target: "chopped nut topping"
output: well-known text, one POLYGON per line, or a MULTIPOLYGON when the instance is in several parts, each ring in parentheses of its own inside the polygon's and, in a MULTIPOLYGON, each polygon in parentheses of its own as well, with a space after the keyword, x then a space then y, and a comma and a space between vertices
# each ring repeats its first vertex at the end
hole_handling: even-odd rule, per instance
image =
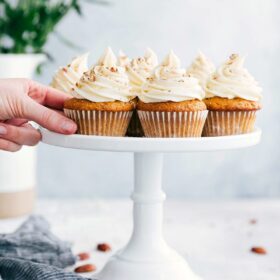
POLYGON ((236 59, 239 55, 237 54, 233 54, 230 56, 230 60, 232 60, 236 59))
POLYGON ((113 67, 111 67, 110 70, 112 72, 117 72, 117 68, 113 67))

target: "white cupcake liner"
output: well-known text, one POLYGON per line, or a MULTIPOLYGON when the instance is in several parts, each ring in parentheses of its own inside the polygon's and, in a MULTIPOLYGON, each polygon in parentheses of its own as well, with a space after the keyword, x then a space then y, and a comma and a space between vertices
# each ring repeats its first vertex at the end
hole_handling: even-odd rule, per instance
POLYGON ((126 132, 132 115, 132 111, 110 111, 88 110, 78 110, 64 109, 65 115, 77 123, 78 127, 77 133, 87 135, 110 136, 124 136, 126 132))
POLYGON ((240 134, 249 133, 253 131, 256 118, 256 111, 209 111, 207 119, 204 128, 203 132, 203 136, 218 136, 235 135, 240 134))
POLYGON ((189 112, 173 112, 151 111, 144 111, 138 110, 138 114, 146 137, 200 137, 202 133, 203 127, 207 116, 208 110, 201 111, 189 112))

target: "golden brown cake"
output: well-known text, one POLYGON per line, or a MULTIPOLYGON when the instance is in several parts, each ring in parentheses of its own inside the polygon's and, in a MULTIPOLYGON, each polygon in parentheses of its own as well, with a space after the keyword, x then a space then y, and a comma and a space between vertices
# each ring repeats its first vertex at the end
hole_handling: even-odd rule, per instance
POLYGON ((90 111, 88 110, 107 111, 131 111, 135 108, 136 104, 136 101, 132 100, 128 102, 117 101, 105 102, 95 102, 89 101, 85 99, 72 98, 67 100, 66 100, 64 104, 64 109, 77 110, 83 110, 90 111))
POLYGON ((260 101, 262 97, 261 92, 262 91, 255 80, 243 66, 244 62, 244 59, 238 55, 234 54, 230 56, 229 60, 219 67, 209 80, 206 87, 206 98, 204 101, 209 111, 203 132, 203 136, 222 136, 249 133, 254 130, 254 128, 256 117, 256 112, 261 109, 260 101))
POLYGON ((171 51, 159 67, 156 68, 152 76, 146 79, 146 82, 143 87, 137 105, 137 111, 146 137, 200 137, 207 114, 206 106, 203 102, 204 93, 197 79, 186 75, 186 71, 180 67, 180 62, 176 55, 171 51))
POLYGON ((97 64, 88 71, 84 73, 80 81, 76 83, 74 90, 70 93, 75 97, 66 101, 64 105, 64 111, 66 115, 77 123, 78 127, 77 134, 108 136, 124 136, 127 130, 128 125, 135 107, 135 98, 130 91, 129 81, 124 68, 117 65, 117 59, 110 48, 108 48, 97 64))
POLYGON ((206 106, 204 102, 200 100, 189 100, 178 102, 169 101, 165 102, 145 103, 140 100, 137 104, 137 109, 143 111, 150 111, 179 112, 188 112, 202 111, 206 110, 206 106))
POLYGON ((217 97, 211 97, 213 98, 208 98, 203 101, 206 105, 208 110, 215 111, 251 111, 260 110, 262 106, 259 102, 255 101, 248 100, 240 98, 236 98, 232 99, 217 97))

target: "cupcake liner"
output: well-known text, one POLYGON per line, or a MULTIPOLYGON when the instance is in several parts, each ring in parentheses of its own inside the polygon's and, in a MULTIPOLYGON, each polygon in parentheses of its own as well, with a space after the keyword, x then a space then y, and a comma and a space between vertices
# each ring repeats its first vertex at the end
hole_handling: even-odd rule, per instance
POLYGON ((172 112, 150 111, 142 111, 138 110, 138 114, 146 137, 200 137, 202 133, 203 128, 207 115, 208 111, 182 112, 172 112))
POLYGON ((144 135, 143 129, 136 110, 134 110, 133 114, 128 127, 127 131, 126 136, 135 137, 143 137, 144 135))
POLYGON ((64 109, 65 115, 77 123, 78 127, 77 133, 80 134, 87 135, 110 136, 124 136, 127 130, 128 125, 132 115, 132 111, 109 111, 87 110, 78 110, 64 109))
POLYGON ((203 136, 222 136, 249 133, 253 131, 256 118, 256 111, 209 111, 208 115, 203 131, 203 136))

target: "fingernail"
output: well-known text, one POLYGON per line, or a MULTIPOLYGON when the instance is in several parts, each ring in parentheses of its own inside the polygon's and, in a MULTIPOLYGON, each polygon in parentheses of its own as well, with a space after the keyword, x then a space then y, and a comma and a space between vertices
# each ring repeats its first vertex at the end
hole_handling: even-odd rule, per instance
POLYGON ((6 127, 2 126, 0 126, 0 135, 4 135, 7 134, 7 130, 6 127))
POLYGON ((65 132, 74 132, 76 128, 76 126, 73 122, 65 121, 61 124, 61 129, 65 132))

